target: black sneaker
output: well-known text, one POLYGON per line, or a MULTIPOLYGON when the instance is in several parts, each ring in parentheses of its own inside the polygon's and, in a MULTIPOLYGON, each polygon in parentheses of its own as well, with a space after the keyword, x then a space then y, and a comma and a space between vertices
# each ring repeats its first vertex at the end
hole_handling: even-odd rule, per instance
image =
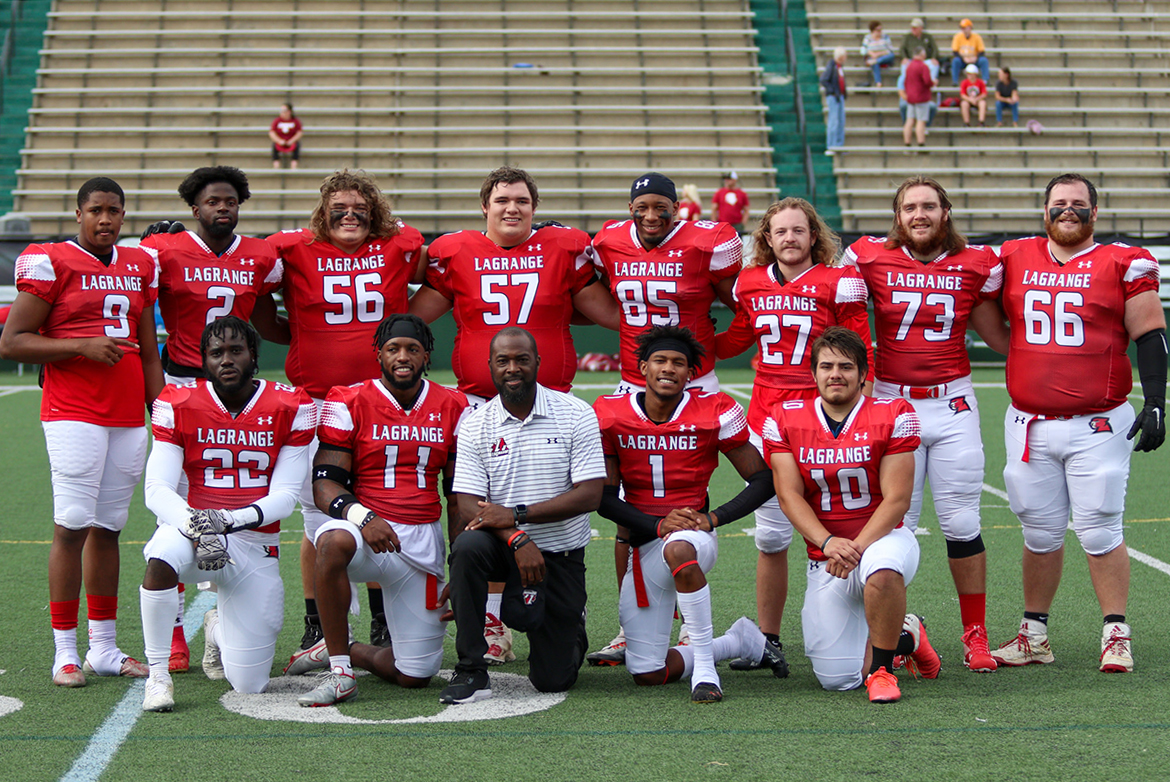
POLYGON ((719 685, 707 682, 701 682, 692 689, 691 698, 692 703, 702 704, 719 702, 723 700, 723 694, 719 685))
POLYGON ((457 671, 453 675, 449 683, 442 691, 439 698, 441 704, 462 704, 485 700, 490 698, 492 694, 489 676, 486 671, 457 671))
POLYGON ((319 616, 315 615, 304 615, 305 630, 300 643, 299 649, 304 650, 308 650, 323 639, 323 634, 321 629, 319 616))
POLYGON ((387 648, 392 646, 392 642, 384 613, 379 613, 374 615, 371 622, 370 637, 370 643, 375 646, 387 648))
POLYGON ((760 664, 769 667, 776 678, 787 678, 789 674, 789 667, 782 649, 782 644, 765 640, 763 655, 760 664))

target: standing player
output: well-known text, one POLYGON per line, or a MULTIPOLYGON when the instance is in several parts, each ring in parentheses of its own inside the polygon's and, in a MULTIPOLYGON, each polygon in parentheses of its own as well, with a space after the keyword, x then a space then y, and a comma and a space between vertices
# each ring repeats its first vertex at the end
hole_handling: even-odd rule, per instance
MULTIPOLYGON (((650 172, 636 179, 631 186, 629 209, 631 220, 608 221, 593 240, 594 260, 622 310, 619 332, 620 340, 621 381, 614 393, 621 394, 644 390, 637 357, 637 336, 649 326, 674 325, 690 328, 708 355, 714 355, 715 329, 709 312, 716 297, 733 308, 732 287, 741 266, 742 241, 729 225, 709 221, 677 222, 678 202, 674 183, 662 174, 650 172)), ((693 380, 693 384, 706 391, 718 391, 718 381, 711 368, 693 380)))
POLYGON ((1068 518, 1088 559, 1089 572, 1104 618, 1099 666, 1102 672, 1127 672, 1133 669, 1130 628, 1125 619, 1131 568, 1123 534, 1124 500, 1130 460, 1130 439, 1138 438, 1133 450, 1154 451, 1165 440, 1166 324, 1158 294, 1159 265, 1145 250, 1121 244, 1099 245, 1094 240, 1098 193, 1091 182, 1077 173, 1055 177, 1046 187, 1044 217, 1047 236, 1006 242, 1001 249, 1005 272, 1003 302, 1011 328, 1006 381, 1012 403, 1005 416, 1007 459, 1004 476, 1012 510, 1019 518, 1024 532, 1023 572, 1024 616, 1018 636, 993 652, 1003 665, 1053 662, 1047 635, 1048 614, 1060 582, 1068 518), (1132 386, 1132 369, 1126 352, 1129 341, 1134 340, 1145 406, 1136 418, 1127 398, 1132 386))
POLYGON ((115 637, 119 567, 118 535, 126 524, 131 495, 141 475, 146 456, 145 406, 154 400, 164 384, 155 336, 154 315, 156 280, 153 260, 143 251, 115 246, 125 216, 123 190, 114 180, 99 176, 84 183, 77 193, 78 237, 70 242, 30 245, 18 258, 14 269, 18 293, 0 338, 0 358, 44 365, 41 413, 52 477, 54 513, 53 541, 49 553, 49 606, 56 650, 52 671, 53 684, 69 687, 85 686, 85 674, 146 676, 146 666, 119 651, 115 637), (83 579, 86 590, 90 646, 83 664, 77 650, 79 596, 83 579))
POLYGON ((209 380, 197 379, 183 385, 166 387, 155 402, 152 417, 154 442, 146 472, 146 504, 159 517, 159 526, 143 551, 147 564, 140 595, 146 654, 150 669, 142 708, 147 711, 170 711, 174 708, 173 685, 168 669, 170 630, 179 599, 178 580, 209 580, 217 585, 217 606, 204 616, 205 649, 202 668, 209 679, 227 679, 238 692, 257 693, 265 691, 284 614, 283 584, 279 572, 279 521, 293 511, 304 472, 308 469, 308 448, 316 425, 317 410, 303 390, 254 378, 257 369, 259 336, 244 320, 228 315, 207 325, 201 337, 202 370, 209 380), (177 491, 183 474, 190 485, 185 498, 177 491))
MULTIPOLYGON (((321 198, 312 215, 309 228, 281 232, 268 238, 284 262, 284 301, 288 314, 286 340, 290 345, 284 371, 292 384, 302 387, 320 406, 331 387, 352 385, 376 376, 376 364, 368 359, 376 326, 389 314, 407 311, 408 285, 426 267, 422 234, 391 216, 389 204, 372 177, 361 171, 342 170, 326 178, 320 188, 321 198)), ((299 649, 292 656, 286 673, 297 674, 328 664, 313 591, 316 531, 330 518, 315 507, 308 471, 300 497, 305 524, 300 563, 306 610, 304 635, 299 649)), ((371 640, 386 642, 384 617, 379 592, 374 588, 370 593, 372 615, 371 640)), ((262 306, 274 308, 270 296, 262 306)))
POLYGON ((902 520, 910 506, 919 421, 907 401, 896 399, 871 399, 861 394, 867 367, 866 344, 850 328, 830 327, 812 344, 811 359, 820 399, 781 401, 765 424, 765 444, 782 510, 805 540, 810 560, 802 622, 806 653, 823 688, 836 691, 856 689, 864 682, 871 702, 886 703, 900 700, 900 691, 892 671, 895 654, 907 656, 925 678, 936 678, 941 666, 919 617, 906 613, 906 588, 915 575, 920 551, 912 530, 902 520))
POLYGON ((714 528, 735 522, 773 495, 771 472, 750 440, 742 407, 725 394, 686 390, 686 383, 698 369, 703 349, 688 329, 672 326, 650 327, 639 338, 639 368, 646 385, 645 393, 600 397, 594 404, 601 430, 608 477, 599 514, 618 524, 633 548, 631 569, 625 573, 620 594, 620 615, 625 634, 625 664, 638 685, 658 685, 690 677, 693 703, 722 701, 721 683, 714 663, 734 657, 771 667, 777 677, 787 676, 788 668, 781 651, 767 640, 747 617, 739 619, 725 635, 713 639, 710 591, 706 578, 719 552, 714 528), (709 513, 707 488, 722 451, 748 484, 734 499, 709 513), (668 649, 676 601, 690 634, 689 645, 668 649))
MULTIPOLYGON (((678 221, 679 204, 674 182, 660 173, 650 172, 639 177, 632 183, 628 207, 631 220, 607 222, 593 240, 594 260, 622 309, 619 331, 621 378, 614 394, 626 394, 644 390, 644 380, 638 369, 637 336, 649 326, 674 325, 689 328, 703 346, 706 355, 714 355, 715 326, 709 311, 716 297, 733 308, 732 287, 741 266, 742 243, 737 232, 729 225, 708 221, 678 221)), ((624 635, 621 631, 609 644, 588 657, 592 664, 618 664, 624 658, 624 635)), ((629 545, 619 536, 615 544, 615 563, 620 589, 629 555, 629 545)), ((709 392, 718 391, 718 380, 712 368, 690 380, 691 384, 709 392)))
POLYGON ((428 246, 429 265, 425 283, 411 299, 410 311, 430 323, 452 308, 458 329, 451 361, 460 388, 475 408, 497 394, 485 359, 490 341, 501 328, 521 326, 535 337, 542 358, 538 381, 550 389, 568 392, 578 364, 569 327, 575 308, 592 321, 617 330, 617 307, 603 285, 596 284, 588 233, 553 224, 533 230, 532 219, 539 200, 537 185, 526 171, 504 166, 489 174, 480 190, 481 209, 486 220, 486 231, 461 231, 439 237, 428 246))
POLYGON ((730 171, 724 175, 723 187, 715 191, 713 195, 713 217, 716 221, 730 224, 737 233, 742 233, 750 217, 750 200, 746 192, 739 188, 738 177, 736 171, 730 171))
MULTIPOLYGON (((203 375, 199 346, 203 328, 215 319, 230 314, 248 321, 258 296, 270 294, 282 282, 283 266, 265 240, 235 235, 240 205, 251 197, 247 177, 241 170, 228 166, 197 168, 180 183, 178 193, 190 207, 198 225, 194 232, 182 231, 182 223, 158 222, 147 228, 140 246, 155 258, 159 281, 158 304, 168 336, 163 349, 164 372, 168 383, 183 383, 203 375)), ((173 631, 170 671, 187 671, 189 663, 189 653, 183 629, 184 587, 180 583, 177 619, 173 631)), ((186 476, 181 477, 179 494, 186 493, 186 476)))
MULTIPOLYGON (((811 204, 801 198, 786 198, 769 206, 753 236, 754 247, 752 263, 737 276, 733 293, 737 311, 729 330, 716 336, 716 358, 723 359, 737 355, 755 344, 759 349, 752 362, 755 378, 747 419, 752 443, 763 453, 762 426, 776 404, 785 400, 817 398, 816 384, 808 364, 807 352, 812 342, 831 325, 844 325, 855 331, 871 351, 867 306, 868 291, 856 268, 831 266, 840 246, 838 236, 824 223, 811 204)), ((788 588, 787 552, 793 536, 792 526, 783 515, 775 498, 771 498, 755 512, 755 543, 759 551, 756 574, 757 620, 767 639, 781 648, 779 634, 788 588)), ((733 661, 734 669, 752 668, 752 661, 733 661)))
MULTIPOLYGON (((323 407, 319 436, 321 444, 314 462, 314 489, 318 507, 334 518, 320 529, 317 539, 316 594, 329 655, 330 673, 317 688, 298 699, 301 706, 326 706, 356 697, 355 664, 405 688, 425 687, 440 668, 446 622, 441 621, 446 547, 440 519, 440 470, 448 487, 454 471, 456 429, 468 403, 461 394, 423 379, 434 346, 430 328, 416 316, 395 314, 380 324, 374 341, 382 377, 353 386, 332 388, 323 407), (393 649, 349 642, 346 615, 350 602, 350 581, 381 583, 393 649)), ((448 518, 454 517, 448 495, 448 518)))
POLYGON ((917 453, 913 501, 904 521, 913 532, 920 519, 925 480, 930 479, 939 525, 945 538, 951 573, 958 593, 963 633, 964 665, 974 671, 995 671, 996 663, 989 651, 986 628, 986 553, 981 535, 980 512, 984 460, 977 408, 965 343, 968 323, 984 337, 1002 320, 996 299, 1003 281, 1003 269, 991 248, 967 244, 953 225, 950 202, 943 187, 925 175, 905 179, 894 196, 894 224, 887 238, 862 237, 845 252, 845 263, 858 267, 873 298, 877 339, 875 397, 908 399, 921 421, 921 444, 917 453))

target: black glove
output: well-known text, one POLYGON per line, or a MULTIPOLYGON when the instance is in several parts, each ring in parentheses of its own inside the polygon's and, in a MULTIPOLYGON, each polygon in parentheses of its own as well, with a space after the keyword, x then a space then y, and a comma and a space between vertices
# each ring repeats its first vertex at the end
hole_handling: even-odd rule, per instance
POLYGON ((1135 421, 1126 438, 1132 440, 1141 432, 1134 447, 1134 451, 1152 452, 1162 445, 1165 439, 1166 430, 1165 421, 1165 398, 1147 397, 1144 407, 1137 416, 1135 421))
POLYGON ((147 227, 141 235, 140 239, 144 240, 149 236, 158 233, 178 234, 186 230, 184 225, 178 221, 172 221, 163 220, 154 223, 147 227))
POLYGON ((547 220, 536 224, 532 225, 533 231, 548 227, 565 227, 561 223, 555 220, 547 220))

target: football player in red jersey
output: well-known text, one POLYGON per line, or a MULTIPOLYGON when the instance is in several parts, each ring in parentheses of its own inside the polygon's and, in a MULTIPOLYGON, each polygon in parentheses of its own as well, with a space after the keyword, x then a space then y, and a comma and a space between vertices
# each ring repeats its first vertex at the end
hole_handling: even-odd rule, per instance
POLYGON ((905 179, 894 196, 894 222, 888 237, 862 237, 845 252, 845 263, 858 267, 873 299, 877 342, 874 397, 907 399, 918 415, 922 428, 915 475, 915 492, 905 522, 914 531, 920 518, 925 480, 929 477, 939 524, 945 538, 950 569, 958 593, 965 666, 974 671, 993 672, 997 666, 989 650, 986 628, 986 555, 981 533, 980 511, 984 461, 977 406, 965 342, 968 324, 986 338, 1002 318, 996 298, 1004 280, 1002 266, 991 248, 969 244, 953 225, 950 202, 942 186, 926 176, 905 179))
MULTIPOLYGON (((265 240, 235 235, 240 205, 251 196, 245 173, 231 166, 200 167, 187 176, 178 187, 179 194, 190 207, 198 225, 194 232, 184 231, 180 222, 159 221, 146 228, 140 246, 155 258, 159 282, 158 304, 168 336, 162 352, 166 382, 181 383, 203 375, 199 344, 205 325, 229 313, 248 321, 258 296, 269 294, 280 285, 284 268, 265 240)), ((179 585, 178 613, 173 631, 170 670, 178 673, 189 669, 189 653, 183 630, 184 584, 179 585)), ((179 493, 186 493, 186 477, 181 477, 179 493)))
MULTIPOLYGON (((291 344, 285 367, 289 381, 305 390, 320 406, 331 387, 355 384, 376 376, 376 365, 368 359, 376 327, 388 314, 406 312, 409 282, 419 282, 426 263, 422 234, 393 217, 387 200, 371 176, 361 171, 341 170, 326 178, 320 188, 321 198, 313 212, 309 228, 281 232, 268 238, 284 263, 284 302, 289 318, 274 318, 275 326, 285 330, 281 343, 291 344)), ((304 637, 285 672, 297 674, 326 664, 320 657, 324 644, 313 594, 315 551, 313 543, 318 528, 330 518, 314 506, 311 480, 307 472, 300 499, 305 522, 305 536, 301 548, 301 570, 306 609, 304 637)), ((388 644, 382 620, 381 593, 371 587, 372 638, 388 644)), ((269 318, 275 307, 270 297, 260 297, 254 320, 269 318)))
POLYGON ((131 495, 141 475, 146 456, 145 406, 154 400, 164 383, 155 335, 154 312, 157 284, 153 260, 144 251, 115 246, 124 220, 124 193, 116 181, 98 176, 81 185, 77 198, 78 237, 70 242, 30 245, 15 261, 17 295, 0 338, 0 358, 44 365, 41 415, 51 469, 54 507, 53 541, 49 553, 50 612, 56 650, 52 671, 54 684, 70 687, 85 686, 85 674, 146 676, 146 666, 119 651, 115 637, 119 567, 118 535, 126 524, 131 495), (83 663, 78 654, 76 635, 82 580, 86 588, 90 646, 83 663))
MULTIPOLYGON (((622 375, 616 394, 643 390, 637 355, 637 336, 649 326, 678 324, 691 330, 709 355, 714 355, 715 332, 709 309, 716 298, 733 308, 732 287, 741 265, 742 241, 730 225, 708 221, 684 222, 677 221, 678 202, 674 183, 662 174, 651 172, 638 177, 631 186, 629 209, 631 220, 608 221, 593 239, 594 261, 622 310, 619 332, 622 375)), ((691 381, 705 391, 718 391, 718 383, 711 367, 691 381)))
POLYGON ((1006 463, 1004 477, 1012 511, 1019 517, 1024 533, 1023 570, 1024 616, 1018 636, 993 652, 1003 665, 1053 662, 1047 635, 1048 614, 1060 581, 1069 519, 1088 560, 1089 573, 1104 617, 1099 667, 1102 672, 1127 672, 1133 669, 1131 630, 1125 619, 1131 567, 1123 533, 1123 514, 1131 450, 1152 451, 1165 439, 1165 393, 1167 374, 1166 322, 1159 298, 1159 265, 1146 250, 1117 243, 1102 246, 1094 240, 1098 193, 1090 181, 1077 173, 1053 178, 1045 191, 1045 236, 1006 242, 1000 250, 1005 270, 1003 301, 1010 327, 1010 346, 1007 352, 1007 388, 1012 401, 1005 416, 1006 463), (1132 387, 1132 370, 1126 349, 1134 341, 1145 406, 1136 417, 1127 399, 1132 387))
POLYGON ((693 702, 706 703, 723 700, 716 662, 735 657, 771 667, 777 678, 789 674, 783 655, 746 616, 737 621, 726 635, 713 639, 710 590, 705 576, 715 564, 718 548, 714 529, 740 519, 773 494, 770 472, 757 449, 749 442, 746 420, 741 406, 725 394, 686 390, 686 384, 699 368, 703 348, 687 328, 657 325, 639 336, 639 369, 645 383, 646 392, 602 397, 593 404, 600 423, 608 476, 599 514, 617 523, 633 548, 631 568, 626 572, 620 593, 621 624, 626 630, 625 664, 638 685, 655 685, 690 678, 693 702), (707 488, 722 452, 749 484, 730 502, 708 513, 707 488), (691 635, 688 646, 668 647, 676 602, 691 635))
POLYGON ((491 339, 502 328, 519 325, 535 336, 541 358, 538 382, 562 393, 570 390, 577 361, 569 326, 575 309, 592 322, 617 330, 618 309, 604 285, 596 284, 588 233, 555 224, 532 230, 533 215, 540 201, 536 183, 526 171, 505 166, 490 173, 480 189, 480 203, 486 222, 486 231, 460 231, 437 238, 428 248, 429 265, 424 286, 411 298, 410 311, 430 323, 452 308, 458 329, 451 361, 459 386, 474 407, 496 395, 486 358, 491 339))
POLYGON ((202 666, 209 679, 227 679, 236 691, 254 693, 265 691, 284 614, 283 584, 278 570, 280 520, 292 513, 308 461, 308 449, 317 421, 317 409, 303 390, 254 378, 257 369, 259 336, 244 320, 228 315, 205 326, 201 340, 202 369, 208 380, 196 379, 182 385, 168 385, 155 402, 152 414, 154 442, 146 470, 145 503, 159 518, 157 530, 143 550, 147 564, 140 595, 146 654, 150 669, 142 705, 145 711, 170 711, 174 708, 173 685, 168 669, 171 627, 179 598, 177 588, 180 579, 215 582, 218 606, 204 616, 205 649, 202 666), (185 474, 189 487, 186 497, 179 493, 180 476, 185 474))
MULTIPOLYGON (((728 330, 716 336, 716 359, 735 357, 753 345, 759 348, 751 364, 756 374, 747 418, 752 443, 763 453, 762 425, 776 403, 790 399, 810 399, 818 396, 806 354, 812 342, 830 325, 845 325, 858 333, 868 347, 870 340, 867 306, 868 291, 856 268, 832 266, 840 245, 838 238, 807 201, 792 197, 771 204, 754 233, 753 261, 737 276, 733 292, 736 316, 728 330)), ((773 497, 756 511, 754 540, 759 551, 756 572, 757 619, 766 637, 780 648, 779 634, 788 588, 787 552, 793 536, 792 528, 773 497)), ((732 662, 732 669, 753 668, 752 660, 732 662)))
POLYGON ((328 652, 330 673, 317 688, 298 699, 303 707, 327 706, 356 696, 354 664, 405 688, 425 687, 440 668, 446 623, 442 621, 445 551, 441 515, 439 472, 443 472, 445 488, 453 477, 456 430, 468 403, 462 394, 424 379, 434 342, 430 328, 419 317, 396 313, 381 323, 375 337, 381 377, 356 385, 331 389, 323 407, 319 435, 321 442, 314 464, 314 488, 319 508, 335 519, 322 527, 317 538, 316 594, 328 652), (351 582, 378 581, 382 587, 393 648, 348 642, 347 614, 351 582))
POLYGON ((919 548, 913 532, 903 522, 913 491, 915 451, 919 443, 918 417, 907 401, 899 399, 872 399, 861 394, 867 368, 866 344, 851 328, 831 326, 812 344, 811 361, 820 398, 779 402, 765 424, 765 446, 782 510, 806 542, 809 558, 802 622, 806 654, 821 685, 827 690, 851 690, 865 683, 870 702, 885 703, 900 700, 900 691, 892 672, 894 655, 905 655, 925 678, 936 678, 941 664, 930 645, 920 618, 906 612, 906 588, 918 570, 919 548))

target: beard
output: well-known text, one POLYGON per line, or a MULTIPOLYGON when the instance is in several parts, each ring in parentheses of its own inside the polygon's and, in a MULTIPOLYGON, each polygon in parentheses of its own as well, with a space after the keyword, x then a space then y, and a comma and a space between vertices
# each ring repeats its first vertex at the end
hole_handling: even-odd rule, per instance
POLYGON ((217 239, 224 239, 231 235, 234 231, 236 226, 236 222, 225 223, 221 223, 214 221, 210 224, 205 224, 202 226, 206 233, 210 236, 217 239))
POLYGON ((897 228, 897 237, 900 243, 910 249, 912 253, 920 255, 937 255, 942 248, 946 233, 946 223, 936 224, 930 234, 921 238, 915 238, 906 226, 899 222, 897 228))
POLYGON ((420 368, 407 379, 401 379, 383 369, 383 377, 387 384, 394 389, 402 391, 409 390, 419 383, 423 375, 423 369, 420 368))
POLYGON ((1048 237, 1058 246, 1067 247, 1075 247, 1092 238, 1095 224, 1092 219, 1081 222, 1074 228, 1067 227, 1058 222, 1053 222, 1045 215, 1045 226, 1048 237))
POLYGON ((528 401, 536 385, 535 380, 527 381, 522 380, 521 385, 515 390, 510 389, 506 384, 502 382, 496 383, 497 391, 503 401, 515 405, 520 405, 528 401))

